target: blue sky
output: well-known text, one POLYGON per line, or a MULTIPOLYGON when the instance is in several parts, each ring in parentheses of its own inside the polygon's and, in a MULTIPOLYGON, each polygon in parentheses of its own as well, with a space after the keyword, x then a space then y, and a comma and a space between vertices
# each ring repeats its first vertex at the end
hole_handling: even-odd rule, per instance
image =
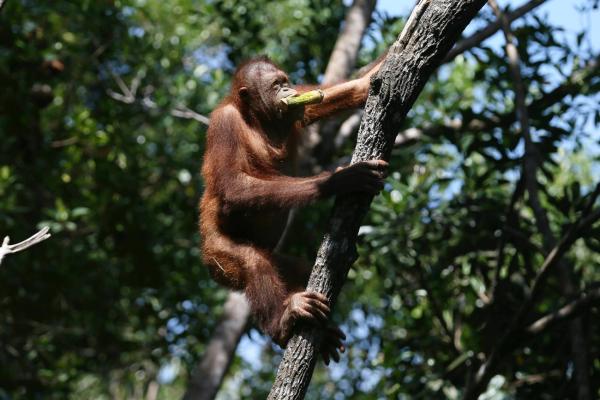
MULTIPOLYGON (((546 3, 538 7, 535 12, 540 13, 548 18, 550 22, 562 27, 570 34, 575 34, 583 28, 590 28, 591 33, 590 38, 594 49, 600 49, 600 23, 592 24, 593 20, 600 21, 600 9, 583 15, 576 10, 576 6, 583 3, 583 0, 547 0, 546 3)), ((415 0, 379 0, 377 8, 393 15, 407 15, 415 4, 415 0)), ((528 0, 497 0, 501 7, 509 5, 512 10, 530 1, 528 0)))
MULTIPOLYGON (((534 11, 548 17, 550 22, 559 26, 565 29, 567 33, 575 35, 582 29, 589 29, 591 42, 594 49, 600 50, 600 17, 600 10, 583 14, 577 12, 576 6, 583 4, 586 0, 548 0, 534 11), (598 22, 595 25, 591 22, 595 20, 598 22)), ((377 10, 385 11, 392 15, 407 15, 415 4, 415 0, 379 0, 377 4, 377 10)), ((513 10, 528 2, 530 0, 497 0, 501 7, 509 6, 513 10)), ((496 41, 500 35, 496 35, 496 41)))
MULTIPOLYGON (((588 31, 587 43, 596 53, 600 52, 600 9, 591 12, 581 13, 576 9, 583 4, 589 4, 590 0, 546 0, 546 2, 538 7, 532 12, 545 18, 551 23, 564 29, 565 33, 569 38, 574 40, 575 36, 583 30, 588 31), (591 23, 596 20, 596 24, 591 23)), ((393 15, 408 15, 415 4, 415 0, 378 0, 377 9, 393 15)), ((584 141, 588 152, 596 155, 600 154, 600 128, 594 126, 590 120, 585 130, 590 134, 590 138, 584 141)), ((503 9, 508 5, 512 11, 530 0, 496 0, 503 9)), ((488 39, 486 43, 494 47, 504 46, 504 38, 501 32, 488 39)), ((467 35, 475 30, 471 25, 465 31, 467 35)), ((351 0, 345 0, 346 4, 350 4, 351 0)), ((595 168, 600 170, 600 165, 595 168)))

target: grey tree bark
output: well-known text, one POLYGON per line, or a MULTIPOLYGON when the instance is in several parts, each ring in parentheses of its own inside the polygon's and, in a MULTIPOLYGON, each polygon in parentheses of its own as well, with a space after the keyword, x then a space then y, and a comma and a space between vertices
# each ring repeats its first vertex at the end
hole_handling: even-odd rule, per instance
MULTIPOLYGON (((458 41, 454 47, 449 52, 444 59, 444 63, 450 62, 457 56, 479 45, 484 41, 495 34, 501 27, 500 21, 496 20, 485 27, 477 31, 471 35, 458 41)), ((350 137, 356 132, 359 126, 362 115, 362 109, 355 112, 343 123, 334 139, 334 150, 340 149, 345 142, 350 137)), ((399 133, 396 139, 396 145, 399 146, 412 143, 420 139, 423 133, 427 129, 413 127, 399 133)), ((531 0, 512 12, 505 14, 509 21, 513 21, 526 15, 548 0, 531 0)))
POLYGON ((374 0, 354 0, 346 15, 342 30, 336 42, 326 69, 323 79, 323 84, 333 84, 338 83, 348 78, 354 69, 364 33, 370 23, 372 14, 378 1, 374 0))
MULTIPOLYGON (((408 112, 430 76, 443 59, 466 26, 483 6, 487 0, 421 0, 415 7, 401 35, 391 48, 381 69, 372 80, 369 96, 359 131, 358 142, 353 155, 352 163, 373 159, 388 159, 397 133, 408 112)), ((325 294, 333 306, 350 267, 356 258, 355 242, 359 227, 372 201, 372 196, 357 195, 336 199, 329 229, 320 247, 307 289, 325 294)), ((302 325, 289 342, 268 399, 272 400, 303 399, 313 372, 321 339, 321 330, 302 325)))
POLYGON ((215 397, 232 360, 239 341, 246 327, 250 311, 249 306, 243 294, 231 291, 225 304, 222 318, 216 329, 200 363, 192 375, 183 400, 211 400, 215 397))

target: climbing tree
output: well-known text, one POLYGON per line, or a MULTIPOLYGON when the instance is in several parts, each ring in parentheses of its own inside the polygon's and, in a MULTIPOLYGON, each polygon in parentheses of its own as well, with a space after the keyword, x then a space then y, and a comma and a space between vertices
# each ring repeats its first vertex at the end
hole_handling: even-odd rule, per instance
MULTIPOLYGON (((486 0, 421 0, 417 4, 398 39, 391 48, 381 69, 371 82, 371 87, 358 137, 358 142, 353 155, 352 163, 373 159, 389 159, 396 135, 403 121, 431 74, 443 59, 463 30, 484 4, 486 0)), ((367 211, 372 197, 361 195, 336 199, 329 229, 321 246, 306 289, 326 294, 331 304, 335 303, 351 264, 356 258, 355 242, 361 222, 367 211)), ((315 365, 321 330, 305 326, 290 340, 277 374, 269 399, 303 399, 315 365)))

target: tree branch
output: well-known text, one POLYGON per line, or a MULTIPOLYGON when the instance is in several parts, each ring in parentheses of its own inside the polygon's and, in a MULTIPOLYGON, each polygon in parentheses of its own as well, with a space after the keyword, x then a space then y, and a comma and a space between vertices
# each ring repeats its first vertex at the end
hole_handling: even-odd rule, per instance
MULTIPOLYGON (((327 65, 321 85, 330 85, 341 82, 349 77, 352 70, 355 66, 363 36, 370 23, 377 0, 354 0, 345 17, 342 30, 337 39, 327 65)), ((303 164, 303 170, 320 170, 321 165, 328 163, 335 150, 335 140, 334 133, 339 122, 339 118, 314 123, 305 130, 302 144, 298 151, 303 164)))
POLYGON ((192 119, 197 121, 207 126, 209 125, 209 118, 190 109, 186 106, 179 106, 171 109, 170 114, 175 117, 185 119, 192 119))
MULTIPOLYGON (((111 75, 120 89, 121 93, 114 91, 111 89, 107 89, 108 96, 117 101, 127 104, 132 104, 137 103, 148 109, 159 109, 158 105, 151 99, 149 95, 145 95, 141 98, 137 98, 137 90, 140 84, 140 78, 137 76, 132 80, 131 87, 127 86, 120 76, 111 71, 110 72, 111 75)), ((184 105, 180 105, 165 111, 174 117, 184 119, 192 119, 201 123, 207 126, 209 125, 209 118, 206 116, 198 113, 184 105)))
POLYGON ((540 318, 536 321, 528 326, 525 330, 528 334, 535 335, 545 332, 555 325, 566 320, 573 318, 582 310, 588 307, 600 299, 600 287, 588 293, 583 293, 576 299, 557 310, 545 316, 540 318))
MULTIPOLYGON (((491 23, 483 29, 478 31, 469 37, 458 42, 454 48, 448 53, 444 60, 444 64, 452 60, 457 56, 475 47, 493 35, 502 28, 502 21, 498 18, 495 22, 491 23)), ((548 0, 532 0, 506 15, 506 19, 510 22, 509 23, 521 17, 546 2, 548 0)))
MULTIPOLYGON (((465 52, 478 45, 501 29, 501 24, 500 20, 496 20, 484 28, 478 31, 472 35, 458 42, 445 58, 443 63, 451 62, 456 56, 465 52)), ((399 133, 396 142, 396 146, 409 145, 422 138, 424 130, 419 128, 411 128, 399 133)), ((532 0, 515 10, 515 11, 506 15, 511 22, 525 15, 536 8, 548 0, 532 0)), ((344 143, 359 126, 354 126, 352 132, 340 131, 335 140, 335 147, 337 151, 344 143)), ((367 72, 369 65, 360 69, 358 74, 367 72)), ((350 116, 348 120, 354 120, 356 113, 350 116)), ((353 127, 351 125, 346 127, 353 127)))
MULTIPOLYGON (((463 30, 484 4, 486 0, 421 0, 415 8, 401 35, 391 48, 381 69, 372 80, 363 120, 359 132, 358 142, 352 159, 353 163, 376 158, 389 158, 396 135, 408 112, 430 76, 463 30)), ((372 197, 363 195, 355 195, 336 199, 329 230, 318 252, 317 258, 306 290, 324 293, 333 306, 350 267, 356 257, 355 240, 362 220, 368 210, 372 197)), ((272 400, 279 399, 300 399, 304 397, 316 362, 316 356, 321 338, 321 330, 302 325, 290 341, 278 370, 276 380, 268 398, 272 400)))
POLYGON ((337 39, 332 52, 323 77, 323 84, 334 84, 346 80, 355 66, 358 53, 364 33, 371 21, 372 14, 376 5, 376 0, 354 0, 346 15, 341 32, 337 39))
POLYGON ((49 227, 44 227, 39 231, 35 234, 21 242, 11 245, 9 243, 10 239, 8 235, 5 237, 1 246, 0 247, 0 265, 3 259, 6 255, 16 253, 26 249, 49 238, 51 235, 49 232, 49 227))
POLYGON ((245 330, 250 312, 248 303, 242 293, 230 292, 224 307, 224 312, 211 340, 206 349, 201 362, 193 372, 183 400, 210 400, 214 399, 232 359, 241 336, 245 330))
MULTIPOLYGON (((515 120, 515 111, 510 111, 506 113, 489 117, 480 116, 465 123, 459 119, 453 119, 443 124, 426 126, 422 128, 410 128, 400 132, 396 140, 395 146, 403 146, 421 139, 425 136, 430 137, 436 137, 447 134, 458 134, 465 131, 485 131, 497 127, 505 128, 511 125, 515 120)), ((532 102, 527 107, 527 114, 532 115, 537 114, 562 100, 567 96, 581 94, 581 90, 585 87, 586 80, 591 76, 598 73, 600 65, 600 57, 597 56, 587 62, 583 68, 573 71, 572 75, 564 82, 532 102)))

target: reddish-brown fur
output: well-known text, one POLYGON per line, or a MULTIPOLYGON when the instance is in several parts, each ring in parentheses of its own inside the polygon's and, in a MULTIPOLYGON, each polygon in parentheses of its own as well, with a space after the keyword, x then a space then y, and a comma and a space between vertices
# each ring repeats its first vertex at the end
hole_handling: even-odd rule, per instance
MULTIPOLYGON (((304 206, 324 197, 359 191, 377 193, 381 188, 386 163, 382 161, 367 162, 310 177, 291 177, 298 138, 303 126, 344 109, 361 107, 366 99, 370 75, 378 70, 379 64, 364 77, 324 89, 325 97, 322 104, 308 106, 298 115, 278 115, 276 87, 288 87, 287 76, 268 59, 260 58, 243 64, 236 70, 230 93, 211 115, 202 173, 206 187, 200 205, 200 228, 204 264, 209 268, 212 277, 221 284, 232 289, 245 291, 258 325, 283 347, 287 343, 295 321, 299 319, 326 320, 329 310, 325 296, 304 291, 311 265, 304 261, 273 252, 285 224, 287 213, 290 208, 304 206)), ((343 349, 341 344, 342 332, 334 329, 328 354, 337 359, 337 348, 343 349)), ((300 87, 300 93, 313 87, 300 87)))

